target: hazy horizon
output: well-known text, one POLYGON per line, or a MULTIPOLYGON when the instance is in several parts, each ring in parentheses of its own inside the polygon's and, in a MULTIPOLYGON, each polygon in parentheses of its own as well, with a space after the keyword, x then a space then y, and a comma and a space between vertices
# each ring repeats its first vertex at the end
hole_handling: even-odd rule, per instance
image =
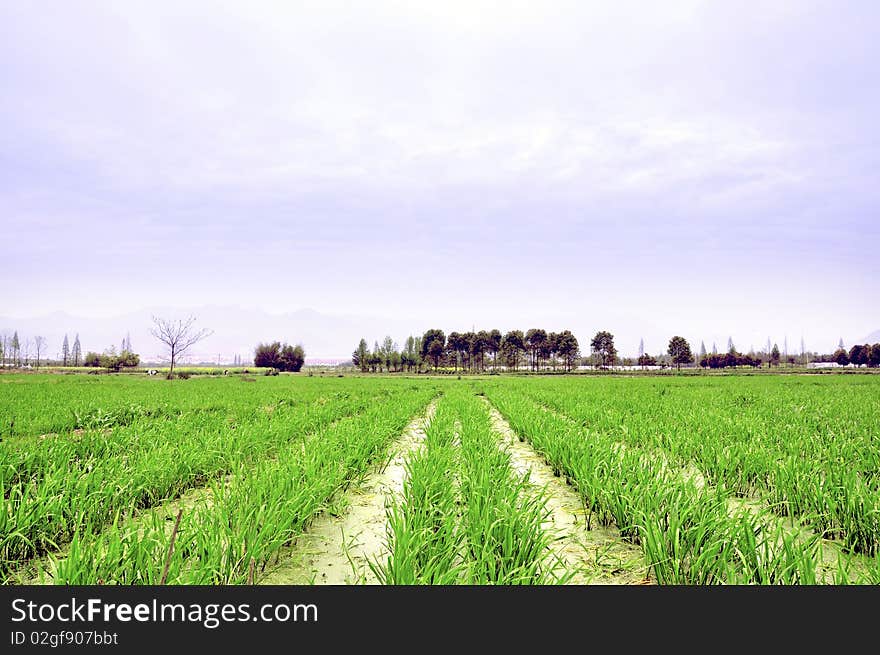
MULTIPOLYGON (((600 328, 615 332, 621 354, 635 354, 640 337, 655 355, 674 333, 725 351, 729 335, 740 350, 763 349, 767 338, 798 352, 802 334, 808 350, 826 351, 880 330, 878 241, 880 57, 874 33, 880 6, 870 2, 727 3, 687 1, 651 5, 641 2, 454 2, 435 7, 393 3, 9 3, 0 8, 0 120, 0 215, 6 238, 0 272, 0 331, 17 329, 13 322, 60 312, 115 333, 114 319, 165 307, 182 316, 204 307, 239 308, 225 325, 220 311, 204 352, 252 348, 260 339, 302 341, 310 358, 346 358, 358 343, 343 342, 360 329, 371 344, 389 333, 396 341, 426 329, 572 329, 587 353, 591 336, 600 328), (309 309, 321 317, 267 323, 305 334, 266 334, 247 314, 277 316, 309 309)), ((83 347, 92 351, 119 344, 116 340, 83 347)))
MULTIPOLYGON (((761 335, 755 331, 747 335, 716 332, 705 336, 688 330, 666 331, 636 319, 616 324, 612 322, 590 324, 555 321, 536 321, 513 325, 491 324, 427 324, 422 321, 385 317, 319 313, 310 308, 282 313, 265 312, 259 309, 217 305, 187 308, 155 307, 103 318, 88 318, 60 312, 34 317, 12 317, 0 315, 0 334, 11 334, 17 325, 21 340, 37 335, 48 337, 47 350, 51 357, 60 352, 63 335, 67 335, 71 343, 76 333, 80 334, 83 350, 101 352, 113 346, 119 351, 122 338, 128 336, 144 361, 156 362, 164 357, 164 347, 149 333, 152 315, 175 318, 196 317, 196 327, 208 327, 213 333, 189 352, 184 360, 230 364, 237 354, 245 361, 252 357, 254 348, 260 342, 280 341, 304 345, 308 362, 349 359, 360 338, 365 338, 370 346, 389 335, 401 347, 409 335, 420 335, 428 328, 439 328, 447 332, 498 328, 503 332, 511 329, 545 328, 549 331, 572 330, 580 342, 582 355, 589 355, 589 341, 599 329, 609 329, 614 335, 620 357, 635 357, 643 340, 646 353, 657 355, 664 352, 673 333, 687 337, 695 354, 699 352, 702 341, 710 353, 715 345, 719 352, 726 352, 728 338, 732 338, 737 349, 742 352, 763 351, 768 340, 789 354, 800 354, 801 334, 761 335)), ((817 339, 803 335, 806 352, 832 353, 842 338, 847 349, 857 343, 880 342, 880 328, 874 332, 817 339)))

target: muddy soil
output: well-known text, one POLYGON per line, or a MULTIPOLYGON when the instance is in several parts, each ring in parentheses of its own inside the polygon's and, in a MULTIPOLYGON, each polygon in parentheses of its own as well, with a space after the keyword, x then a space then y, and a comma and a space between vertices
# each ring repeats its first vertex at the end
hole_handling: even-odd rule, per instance
POLYGON ((382 467, 371 472, 332 499, 323 513, 317 516, 306 531, 281 553, 278 564, 267 570, 257 583, 273 585, 302 584, 378 584, 378 580, 368 565, 387 556, 386 541, 387 524, 385 504, 402 495, 405 476, 405 463, 411 453, 419 448, 425 437, 425 429, 433 415, 436 401, 429 405, 425 416, 415 419, 391 447, 389 458, 382 467))
POLYGON ((589 530, 583 503, 575 490, 561 478, 554 475, 552 469, 527 442, 522 442, 497 410, 490 406, 490 414, 494 429, 501 435, 503 446, 510 453, 512 467, 519 475, 527 475, 530 483, 537 489, 543 489, 549 516, 543 527, 555 537, 551 546, 558 561, 555 573, 560 576, 573 572, 568 584, 644 584, 646 580, 644 558, 640 549, 623 541, 618 531, 593 524, 589 530))

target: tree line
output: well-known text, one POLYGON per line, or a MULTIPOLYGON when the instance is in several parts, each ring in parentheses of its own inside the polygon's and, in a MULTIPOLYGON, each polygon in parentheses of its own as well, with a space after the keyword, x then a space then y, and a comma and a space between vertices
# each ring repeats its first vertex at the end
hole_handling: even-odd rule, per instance
MULTIPOLYGON (((738 352, 732 345, 727 353, 720 354, 716 353, 709 354, 703 353, 699 361, 700 367, 713 369, 742 366, 761 367, 766 361, 767 367, 779 366, 782 361, 783 356, 777 344, 773 344, 768 351, 759 354, 753 353, 743 354, 738 352)), ((818 362, 834 362, 842 366, 852 364, 856 366, 865 366, 873 368, 880 367, 880 343, 871 345, 869 344, 855 345, 848 351, 840 346, 833 354, 827 355, 812 354, 802 356, 801 359, 818 362)), ((798 358, 790 354, 786 358, 789 365, 797 363, 798 358)))
POLYGON ((858 366, 867 366, 873 368, 880 367, 880 343, 876 343, 872 345, 868 344, 853 345, 848 352, 842 347, 838 348, 831 357, 831 361, 835 362, 842 366, 852 364, 858 366))
MULTIPOLYGON (((619 358, 612 332, 604 330, 597 332, 590 342, 589 357, 581 357, 578 341, 570 331, 551 332, 541 329, 513 330, 503 334, 498 330, 446 334, 441 329, 430 329, 420 336, 408 337, 402 350, 388 335, 381 344, 375 341, 372 350, 363 337, 352 355, 352 364, 364 372, 420 372, 426 367, 436 370, 442 368, 460 371, 482 372, 491 369, 544 371, 548 369, 570 371, 579 364, 589 364, 598 369, 606 369, 620 364, 650 367, 674 365, 678 368, 695 364, 705 369, 718 369, 738 367, 780 366, 784 356, 778 345, 768 341, 765 353, 740 353, 730 337, 727 352, 719 354, 713 343, 712 353, 707 352, 705 343, 701 342, 699 353, 695 354, 686 338, 676 334, 670 339, 664 352, 655 356, 645 352, 642 339, 637 360, 619 358)), ((872 367, 880 366, 880 344, 853 346, 848 352, 841 347, 832 355, 810 355, 813 361, 835 361, 841 365, 850 364, 872 367)), ((790 365, 797 362, 794 356, 784 355, 790 365)))
MULTIPOLYGON (((32 338, 20 338, 17 329, 12 335, 6 334, 0 335, 0 367, 38 367, 51 361, 47 353, 48 349, 48 342, 46 338, 38 335, 32 338)), ((71 349, 67 335, 65 335, 60 356, 56 361, 66 366, 71 365, 78 366, 84 361, 78 333, 75 338, 71 349)))
MULTIPOLYGON (((616 364, 618 360, 613 334, 607 331, 598 331, 591 341, 591 350, 594 367, 605 369, 616 364)), ((683 337, 676 335, 671 338, 668 344, 666 354, 670 357, 670 361, 680 369, 682 364, 686 365, 695 361, 689 342, 683 337)), ((658 359, 644 351, 644 343, 642 339, 639 348, 639 355, 636 361, 638 365, 644 368, 658 366, 658 359)), ((666 366, 664 361, 660 366, 666 366)))
POLYGON ((122 339, 120 352, 112 347, 100 353, 90 351, 83 354, 79 334, 75 334, 72 345, 66 333, 63 338, 61 349, 56 358, 50 359, 47 354, 48 342, 43 336, 37 336, 32 339, 21 339, 16 331, 11 335, 0 335, 0 364, 4 367, 30 367, 37 368, 43 365, 102 367, 115 370, 125 367, 135 367, 139 365, 139 355, 133 352, 128 334, 122 339))
MULTIPOLYGON (((125 367, 137 367, 140 363, 140 356, 133 351, 129 333, 121 340, 119 352, 113 345, 102 353, 90 351, 83 355, 79 334, 76 334, 72 346, 66 333, 61 344, 61 351, 53 365, 72 366, 101 367, 117 371, 125 367)), ((192 346, 213 333, 210 329, 196 329, 194 324, 196 319, 192 316, 176 321, 152 316, 153 326, 149 332, 166 347, 169 355, 170 367, 167 378, 172 379, 174 368, 180 357, 192 346)), ((0 335, 0 365, 16 367, 38 366, 46 361, 40 358, 46 353, 46 338, 39 336, 22 341, 16 330, 13 335, 4 334, 0 335)), ((291 361, 295 361, 297 355, 304 359, 302 348, 298 346, 299 350, 291 361)))
POLYGON ((543 370, 550 367, 570 371, 576 364, 580 355, 578 341, 568 329, 558 333, 535 328, 527 331, 512 330, 503 334, 497 329, 466 332, 451 331, 448 336, 442 329, 428 329, 422 336, 408 336, 402 349, 387 335, 381 346, 376 340, 371 350, 363 337, 352 355, 352 364, 363 372, 380 372, 421 371, 424 366, 433 367, 435 371, 442 367, 458 371, 484 372, 489 369, 496 371, 501 365, 507 370, 519 370, 523 364, 531 370, 543 370))
POLYGON ((352 354, 352 364, 363 372, 398 372, 407 371, 411 372, 421 370, 424 359, 422 352, 422 337, 410 335, 406 340, 403 349, 389 336, 385 337, 381 346, 376 340, 372 349, 370 349, 365 339, 361 339, 356 349, 352 354))
POLYGON ((20 338, 16 330, 11 336, 7 334, 0 335, 0 364, 4 367, 38 367, 46 360, 47 340, 42 336, 36 336, 32 338, 20 338))

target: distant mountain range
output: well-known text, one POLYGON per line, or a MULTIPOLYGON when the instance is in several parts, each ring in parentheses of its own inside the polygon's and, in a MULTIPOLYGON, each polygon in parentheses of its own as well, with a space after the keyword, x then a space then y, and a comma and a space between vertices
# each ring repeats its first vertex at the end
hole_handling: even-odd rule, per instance
POLYGON ((280 315, 234 306, 204 306, 188 311, 157 307, 106 318, 90 318, 59 312, 32 318, 16 318, 0 316, 0 334, 18 332, 23 348, 27 340, 42 335, 47 341, 42 357, 57 358, 60 354, 65 333, 72 347, 75 335, 79 334, 83 353, 90 351, 101 352, 112 347, 120 349, 123 340, 128 334, 134 351, 140 354, 143 362, 157 362, 162 360, 164 353, 162 344, 150 334, 153 315, 170 319, 186 318, 189 314, 196 317, 195 327, 213 329, 213 334, 191 348, 186 358, 190 362, 217 362, 230 365, 237 354, 245 362, 252 360, 255 345, 260 342, 278 341, 304 344, 308 364, 333 363, 348 359, 362 337, 374 340, 389 333, 401 346, 409 334, 419 334, 428 328, 415 322, 376 317, 329 315, 308 308, 280 315))
POLYGON ((867 343, 869 344, 880 343, 880 329, 879 329, 872 332, 868 335, 862 339, 856 343, 863 344, 867 343))

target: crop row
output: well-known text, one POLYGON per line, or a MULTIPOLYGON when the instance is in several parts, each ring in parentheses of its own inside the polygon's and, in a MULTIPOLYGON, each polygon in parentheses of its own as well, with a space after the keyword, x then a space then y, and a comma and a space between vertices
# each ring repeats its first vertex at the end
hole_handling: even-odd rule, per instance
POLYGON ((109 431, 91 431, 77 437, 61 437, 35 441, 33 450, 15 448, 4 451, 0 482, 3 498, 0 510, 0 579, 27 559, 59 548, 80 531, 95 532, 108 522, 122 520, 127 516, 227 474, 258 459, 272 456, 290 442, 301 442, 303 436, 344 417, 362 412, 379 401, 407 395, 403 389, 392 392, 378 389, 376 394, 339 397, 330 402, 324 396, 293 404, 283 404, 238 421, 219 415, 194 414, 175 420, 147 421, 109 431))
POLYGON ((157 508, 134 520, 115 522, 99 532, 83 530, 75 535, 64 558, 55 562, 55 582, 62 584, 85 584, 97 582, 128 584, 240 584, 260 574, 274 555, 297 536, 332 495, 365 470, 385 449, 389 441, 403 430, 414 414, 422 410, 436 391, 430 386, 374 400, 364 412, 323 425, 305 438, 285 443, 271 458, 238 463, 228 481, 215 480, 201 500, 184 510, 177 531, 171 530, 167 508, 157 508))
POLYGON ((240 383, 236 402, 230 402, 227 383, 221 392, 221 380, 164 381, 138 376, 109 376, 57 375, 8 376, 0 376, 0 435, 3 439, 30 437, 46 434, 63 433, 78 429, 107 428, 129 424, 144 418, 172 417, 194 410, 204 411, 213 408, 247 407, 256 406, 256 394, 266 395, 265 384, 258 391, 253 384, 240 383), (223 402, 217 402, 217 397, 223 397, 223 402))
MULTIPOLYGON (((192 413, 220 412, 229 418, 241 419, 267 406, 273 406, 284 400, 294 403, 303 396, 316 396, 322 394, 350 393, 360 395, 377 387, 375 382, 352 378, 338 379, 247 376, 225 377, 199 377, 188 380, 167 380, 138 375, 0 375, 0 436, 5 444, 30 437, 59 434, 82 429, 105 429, 132 424, 140 419, 173 418, 192 413)), ((381 388, 405 385, 403 380, 383 380, 377 385, 381 388)))
POLYGON ((823 380, 806 382, 802 380, 736 380, 734 387, 729 380, 663 382, 628 379, 626 387, 615 381, 607 386, 548 385, 523 389, 524 395, 572 419, 590 434, 602 433, 634 447, 658 449, 672 462, 681 467, 695 465, 712 485, 723 486, 742 496, 758 494, 776 515, 797 517, 824 537, 840 539, 848 551, 873 555, 880 544, 880 451, 875 438, 880 410, 873 385, 860 381, 823 380))
POLYGON ((604 433, 586 433, 566 419, 543 410, 539 405, 517 393, 496 386, 486 393, 516 432, 534 446, 556 470, 565 475, 581 496, 588 512, 603 525, 615 525, 623 537, 642 548, 648 570, 659 584, 770 584, 813 584, 817 583, 820 540, 785 529, 771 516, 745 508, 731 509, 730 495, 721 488, 700 487, 671 469, 660 460, 636 448, 621 448, 619 443, 604 433))
POLYGON ((453 388, 441 401, 427 430, 424 447, 409 457, 403 498, 388 508, 388 557, 373 568, 384 584, 540 584, 553 581, 549 536, 541 527, 548 513, 542 496, 530 489, 526 480, 512 472, 509 453, 499 448, 499 436, 492 429, 487 408, 474 396, 453 388))

